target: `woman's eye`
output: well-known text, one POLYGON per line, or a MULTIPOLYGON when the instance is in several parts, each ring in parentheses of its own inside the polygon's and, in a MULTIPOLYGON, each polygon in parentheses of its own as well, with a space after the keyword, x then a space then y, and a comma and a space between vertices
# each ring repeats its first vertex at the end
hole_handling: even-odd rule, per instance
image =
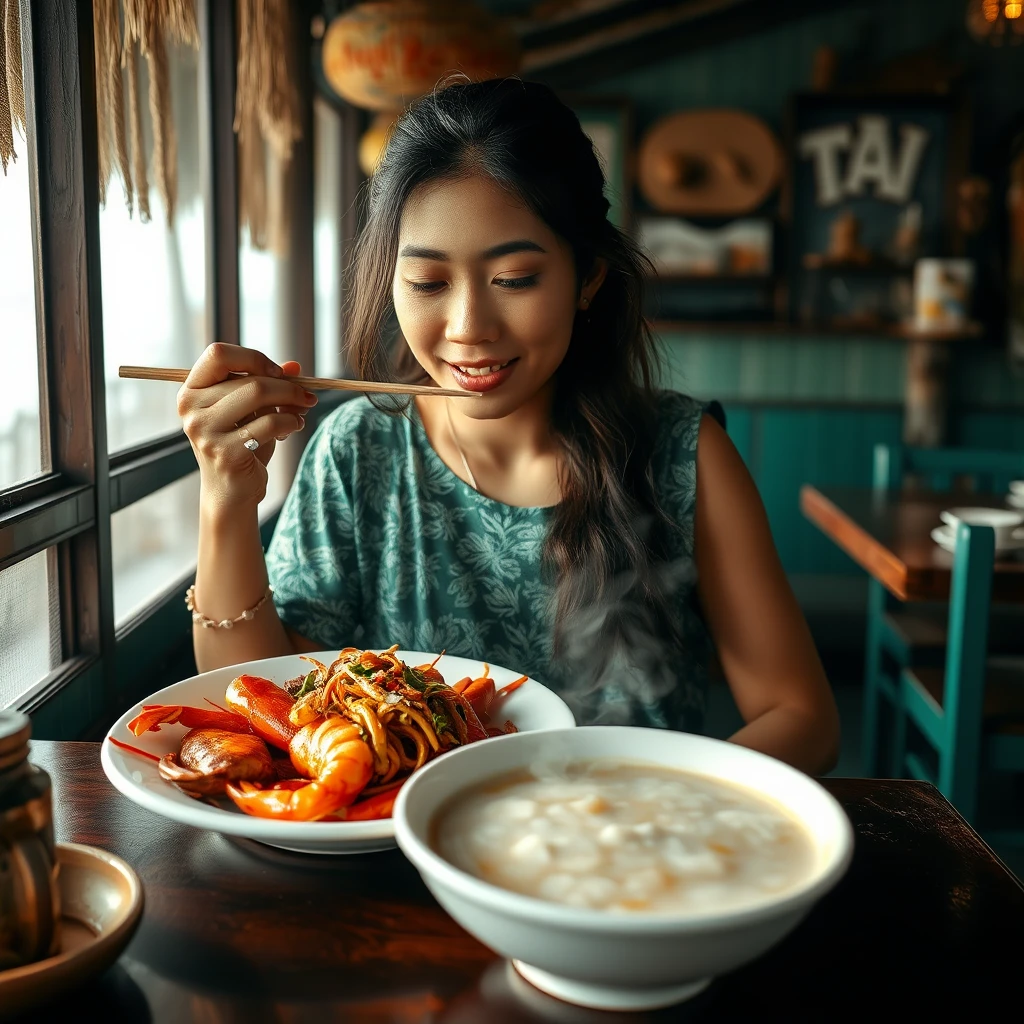
POLYGON ((438 291, 445 283, 440 281, 428 282, 410 281, 408 285, 415 291, 423 293, 430 293, 438 291))
POLYGON ((495 283, 504 288, 512 290, 518 289, 527 288, 535 284, 539 275, 534 274, 532 275, 514 278, 504 278, 496 279, 495 283))

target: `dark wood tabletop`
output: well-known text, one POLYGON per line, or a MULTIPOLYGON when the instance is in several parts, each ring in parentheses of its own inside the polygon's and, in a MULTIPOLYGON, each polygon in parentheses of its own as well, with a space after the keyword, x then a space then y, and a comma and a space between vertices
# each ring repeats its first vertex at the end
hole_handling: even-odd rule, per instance
MULTIPOLYGON (((899 599, 913 601, 945 600, 949 595, 952 556, 932 540, 931 531, 941 524, 940 511, 960 506, 1007 508, 1003 497, 972 494, 954 494, 877 492, 870 489, 819 488, 806 485, 801 490, 800 501, 802 513, 854 560, 899 599)), ((995 560, 992 599, 1008 603, 1024 602, 1024 558, 1020 551, 995 560)))
POLYGON ((1024 888, 933 786, 911 781, 828 779, 824 784, 843 804, 856 830, 855 856, 848 874, 793 933, 763 958, 716 982, 689 1004, 649 1014, 605 1014, 569 1006, 533 990, 440 909, 400 851, 351 857, 293 854, 177 824, 140 808, 114 790, 101 771, 98 743, 35 742, 29 757, 53 776, 57 840, 93 844, 125 858, 142 877, 146 903, 140 927, 117 964, 96 980, 23 1019, 37 1021, 99 1019, 129 1024, 343 1021, 355 1024, 469 1024, 479 1022, 838 1020, 875 1018, 894 1006, 912 1005, 919 1020, 935 1010, 943 1021, 956 1009, 983 1014, 987 1006, 1020 1005, 1019 976, 1024 964, 1024 888))

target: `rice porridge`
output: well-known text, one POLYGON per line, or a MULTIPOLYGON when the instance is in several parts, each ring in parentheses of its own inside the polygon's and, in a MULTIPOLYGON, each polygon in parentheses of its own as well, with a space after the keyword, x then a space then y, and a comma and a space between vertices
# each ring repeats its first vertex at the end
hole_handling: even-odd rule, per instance
POLYGON ((727 909, 755 902, 788 889, 810 873, 815 855, 806 830, 777 805, 742 787, 700 775, 656 766, 600 760, 570 767, 505 776, 462 792, 442 808, 433 822, 432 847, 452 864, 490 883, 529 896, 574 906, 605 910, 674 913, 727 909))

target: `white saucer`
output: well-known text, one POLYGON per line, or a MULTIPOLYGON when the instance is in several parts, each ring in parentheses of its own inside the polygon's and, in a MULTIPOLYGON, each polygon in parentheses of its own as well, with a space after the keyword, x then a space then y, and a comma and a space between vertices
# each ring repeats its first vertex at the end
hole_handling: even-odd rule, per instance
MULTIPOLYGON (((932 530, 930 535, 934 542, 948 552, 953 553, 955 549, 955 531, 949 526, 940 526, 932 530)), ((995 550, 996 556, 1006 555, 1024 549, 1024 537, 1013 539, 1009 542, 997 546, 995 550)))

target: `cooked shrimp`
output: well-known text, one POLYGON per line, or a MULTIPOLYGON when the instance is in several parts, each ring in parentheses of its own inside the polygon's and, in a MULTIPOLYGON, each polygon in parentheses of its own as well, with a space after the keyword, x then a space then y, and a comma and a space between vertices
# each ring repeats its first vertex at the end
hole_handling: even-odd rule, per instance
POLYGON ((313 780, 299 787, 262 789, 247 782, 227 786, 227 793, 242 810, 254 816, 295 821, 313 821, 329 815, 353 802, 370 780, 374 771, 374 754, 355 724, 339 716, 302 726, 288 745, 292 761, 297 771, 313 780))

